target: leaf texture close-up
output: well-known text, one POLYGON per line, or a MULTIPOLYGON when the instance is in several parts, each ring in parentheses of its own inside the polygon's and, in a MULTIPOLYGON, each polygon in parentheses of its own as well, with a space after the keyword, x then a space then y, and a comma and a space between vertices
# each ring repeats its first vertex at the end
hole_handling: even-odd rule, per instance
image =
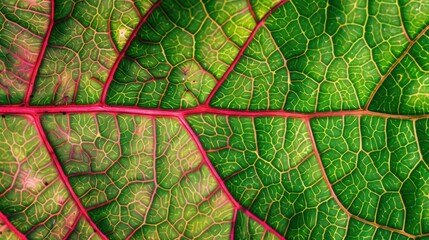
POLYGON ((0 239, 429 239, 429 1, 425 0, 37 0, 0 0, 0 239))

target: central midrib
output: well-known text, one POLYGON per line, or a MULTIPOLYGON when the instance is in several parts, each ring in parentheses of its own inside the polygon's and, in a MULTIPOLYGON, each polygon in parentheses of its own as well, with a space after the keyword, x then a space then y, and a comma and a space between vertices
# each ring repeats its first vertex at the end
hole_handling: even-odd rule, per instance
POLYGON ((213 114, 243 117, 270 117, 277 116, 294 118, 307 119, 323 117, 348 116, 374 116, 378 117, 402 119, 415 120, 429 118, 429 114, 417 115, 402 115, 376 112, 362 109, 325 112, 304 113, 279 110, 242 110, 222 109, 214 108, 209 106, 203 105, 194 108, 184 109, 165 109, 145 108, 133 106, 114 106, 98 103, 99 104, 81 105, 42 106, 0 105, 0 114, 34 115, 38 115, 48 113, 54 114, 83 113, 105 113, 128 114, 153 116, 164 117, 162 116, 175 117, 180 117, 197 114, 213 114))

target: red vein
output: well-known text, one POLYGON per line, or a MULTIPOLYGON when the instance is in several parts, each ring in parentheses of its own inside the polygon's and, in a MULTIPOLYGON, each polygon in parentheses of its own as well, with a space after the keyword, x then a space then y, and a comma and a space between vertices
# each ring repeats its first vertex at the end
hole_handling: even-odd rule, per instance
POLYGON ((113 35, 111 27, 111 19, 113 14, 113 10, 110 15, 107 23, 107 29, 109 30, 107 30, 109 38, 109 40, 111 43, 116 54, 119 54, 119 51, 113 39, 113 35))
POLYGON ((344 213, 350 217, 355 219, 366 224, 379 228, 393 232, 395 232, 410 238, 415 238, 415 236, 406 232, 403 230, 396 229, 381 225, 375 222, 372 222, 354 215, 347 210, 341 202, 336 195, 326 173, 324 166, 323 166, 321 158, 317 148, 313 134, 313 130, 312 132, 310 124, 310 119, 306 119, 305 121, 308 131, 313 149, 313 151, 315 155, 324 180, 328 187, 331 195, 334 200, 344 213))
POLYGON ((109 86, 112 81, 120 62, 121 62, 124 57, 126 52, 130 46, 132 41, 136 37, 138 32, 142 26, 147 20, 148 18, 155 9, 161 4, 162 0, 160 0, 153 5, 152 5, 145 15, 134 29, 127 41, 124 47, 119 55, 116 59, 114 64, 111 69, 109 73, 109 75, 103 88, 102 94, 100 98, 100 103, 105 103, 108 90, 109 86))
MULTIPOLYGON (((239 60, 243 55, 248 46, 253 39, 256 33, 259 29, 259 28, 263 26, 267 18, 277 9, 288 1, 289 0, 282 0, 269 11, 264 16, 257 24, 255 28, 254 28, 249 36, 246 41, 241 48, 239 52, 233 61, 216 85, 212 90, 207 99, 205 101, 203 105, 208 106, 215 93, 217 92, 220 87, 234 68, 238 62, 239 60)), ((250 3, 249 5, 249 10, 250 8, 250 3)))
POLYGON ((248 9, 252 16, 255 21, 257 22, 257 20, 258 20, 256 15, 251 4, 250 0, 247 0, 248 9))
POLYGON ((414 45, 426 32, 429 28, 429 24, 419 33, 413 41, 411 41, 407 47, 401 55, 396 60, 391 66, 386 73, 382 76, 380 80, 377 84, 369 97, 367 101, 367 103, 364 109, 368 109, 374 97, 383 83, 391 73, 402 60, 409 52, 410 50, 414 45))
POLYGON ((24 104, 25 106, 29 106, 30 102, 30 99, 34 88, 35 80, 37 76, 38 71, 44 56, 49 40, 50 34, 51 34, 54 23, 54 4, 55 6, 54 0, 51 0, 51 11, 49 17, 49 23, 47 31, 44 37, 43 43, 40 50, 38 55, 37 60, 33 68, 33 69, 26 94, 25 93, 24 104))
POLYGON ((140 14, 142 14, 138 8, 136 6, 134 1, 131 1, 131 3, 135 11, 136 11, 139 18, 142 18, 142 15, 140 14))
POLYGON ((10 230, 22 240, 27 239, 25 235, 18 230, 8 219, 1 211, 0 214, 0 219, 10 230))
POLYGON ((40 115, 34 115, 33 120, 39 135, 50 156, 52 161, 56 168, 59 176, 62 181, 66 187, 72 198, 76 204, 80 212, 91 226, 97 233, 101 238, 106 240, 108 239, 99 229, 89 216, 86 209, 81 203, 78 197, 71 186, 66 175, 63 170, 61 165, 56 155, 55 154, 53 149, 49 142, 41 125, 40 115))
POLYGON ((417 115, 409 116, 375 112, 367 110, 349 110, 333 112, 302 113, 294 112, 290 112, 282 110, 250 111, 218 109, 205 106, 201 106, 190 109, 165 110, 161 109, 149 109, 132 106, 109 106, 97 104, 91 105, 73 105, 47 106, 26 106, 22 107, 16 106, 0 106, 0 114, 30 115, 50 113, 52 114, 65 113, 108 113, 127 114, 142 115, 162 117, 178 117, 197 114, 214 114, 230 116, 255 117, 269 117, 278 116, 288 118, 295 118, 306 119, 326 117, 347 116, 374 116, 378 117, 402 119, 413 120, 427 118, 429 118, 429 114, 417 115))
POLYGON ((76 227, 80 220, 82 215, 82 213, 79 213, 74 220, 73 224, 70 226, 69 230, 65 236, 64 235, 63 239, 70 239, 69 237, 73 232, 73 231, 76 227))
POLYGON ((212 176, 216 179, 219 186, 225 194, 229 200, 235 207, 235 211, 240 210, 242 211, 251 218, 260 224, 264 228, 272 233, 280 239, 285 239, 285 237, 283 236, 265 222, 256 216, 251 212, 247 209, 242 206, 231 194, 227 188, 224 182, 215 169, 215 168, 209 159, 197 135, 192 129, 186 120, 184 116, 180 116, 179 119, 181 124, 186 130, 188 132, 195 143, 199 151, 202 156, 204 162, 210 171, 212 176))
POLYGON ((238 210, 236 207, 234 210, 233 217, 231 221, 231 227, 230 236, 230 240, 234 240, 235 238, 235 230, 236 220, 238 212, 238 210))

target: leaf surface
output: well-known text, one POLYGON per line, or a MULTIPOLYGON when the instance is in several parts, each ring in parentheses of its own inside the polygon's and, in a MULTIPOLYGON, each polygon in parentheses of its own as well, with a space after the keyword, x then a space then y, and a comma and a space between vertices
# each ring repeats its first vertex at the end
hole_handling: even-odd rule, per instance
POLYGON ((4 0, 0 7, 0 239, 340 239, 429 239, 429 31, 429 5, 425 0, 335 1, 186 0, 92 1, 4 0))

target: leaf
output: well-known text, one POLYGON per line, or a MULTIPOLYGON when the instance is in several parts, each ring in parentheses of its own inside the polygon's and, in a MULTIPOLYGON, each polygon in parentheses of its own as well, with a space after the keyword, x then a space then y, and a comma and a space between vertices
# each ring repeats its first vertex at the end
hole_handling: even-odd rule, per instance
POLYGON ((5 0, 0 6, 0 239, 9 239, 342 239, 426 239, 429 235, 429 64, 429 4, 424 0, 338 1, 237 0, 91 1, 5 0))
POLYGON ((44 51, 44 43, 43 38, 46 38, 50 31, 49 26, 50 3, 46 0, 42 1, 31 0, 13 1, 2 1, 0 8, 1 13, 0 18, 0 34, 1 38, 0 51, 0 104, 17 104, 23 102, 25 97, 29 81, 33 78, 35 65, 38 65, 42 57, 39 53, 44 51))

